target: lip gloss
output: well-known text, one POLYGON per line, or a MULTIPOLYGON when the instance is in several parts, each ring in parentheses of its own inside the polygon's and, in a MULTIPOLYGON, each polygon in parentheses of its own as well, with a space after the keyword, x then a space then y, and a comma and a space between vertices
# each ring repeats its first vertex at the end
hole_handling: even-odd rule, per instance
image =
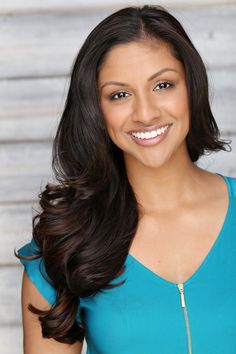
POLYGON ((153 146, 158 144, 165 139, 166 135, 167 136, 172 124, 170 125, 168 125, 168 127, 166 131, 160 135, 157 136, 152 138, 146 139, 142 139, 134 137, 131 133, 130 135, 132 140, 139 145, 144 146, 153 146))

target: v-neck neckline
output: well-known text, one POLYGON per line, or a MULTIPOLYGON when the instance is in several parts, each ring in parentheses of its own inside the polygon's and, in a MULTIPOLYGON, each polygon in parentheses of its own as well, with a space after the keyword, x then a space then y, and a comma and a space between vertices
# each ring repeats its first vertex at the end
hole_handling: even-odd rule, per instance
MULTIPOLYGON (((215 173, 223 178, 226 184, 228 193, 228 205, 225 217, 222 226, 218 235, 209 251, 199 266, 185 282, 183 282, 184 286, 185 286, 192 282, 199 274, 202 270, 202 269, 207 262, 213 255, 219 243, 223 236, 231 214, 232 206, 232 195, 231 186, 227 176, 222 175, 218 173, 215 173)), ((144 271, 148 275, 152 277, 152 278, 162 282, 164 284, 177 287, 178 283, 173 282, 161 276, 146 266, 137 259, 130 253, 128 253, 126 260, 127 263, 131 262, 132 263, 136 265, 140 270, 144 271)))

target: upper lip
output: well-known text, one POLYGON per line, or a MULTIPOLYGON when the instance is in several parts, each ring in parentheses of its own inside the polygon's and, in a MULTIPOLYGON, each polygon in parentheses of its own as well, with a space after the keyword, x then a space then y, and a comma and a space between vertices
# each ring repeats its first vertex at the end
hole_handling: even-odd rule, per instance
POLYGON ((138 129, 134 129, 129 131, 128 134, 136 133, 147 132, 153 131, 162 128, 160 127, 164 127, 168 125, 172 125, 172 123, 164 123, 166 124, 152 126, 138 129))

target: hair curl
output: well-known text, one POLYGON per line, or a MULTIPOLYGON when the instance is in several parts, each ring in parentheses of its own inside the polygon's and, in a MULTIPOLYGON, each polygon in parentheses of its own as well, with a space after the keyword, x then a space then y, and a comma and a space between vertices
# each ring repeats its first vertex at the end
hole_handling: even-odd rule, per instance
POLYGON ((138 204, 126 174, 122 152, 110 139, 106 130, 99 104, 99 97, 97 85, 97 76, 107 54, 115 45, 151 38, 162 40, 170 45, 173 54, 184 66, 186 77, 190 115, 190 129, 186 139, 188 151, 192 162, 196 162, 206 152, 226 150, 225 146, 230 143, 219 139, 219 131, 210 107, 208 95, 208 82, 206 70, 203 61, 179 21, 161 6, 146 6, 140 7, 128 7, 115 12, 98 24, 88 36, 80 50, 73 66, 69 90, 63 114, 53 144, 53 169, 59 185, 46 185, 45 190, 39 195, 42 211, 33 218, 33 237, 39 248, 47 273, 52 280, 58 295, 56 305, 48 311, 42 311, 30 305, 30 310, 38 315, 42 325, 44 337, 52 338, 65 343, 73 343, 84 338, 86 328, 76 325, 76 311, 80 302, 79 298, 89 296, 104 288, 111 288, 124 282, 112 285, 108 282, 123 273, 125 259, 137 228, 139 217, 138 204))

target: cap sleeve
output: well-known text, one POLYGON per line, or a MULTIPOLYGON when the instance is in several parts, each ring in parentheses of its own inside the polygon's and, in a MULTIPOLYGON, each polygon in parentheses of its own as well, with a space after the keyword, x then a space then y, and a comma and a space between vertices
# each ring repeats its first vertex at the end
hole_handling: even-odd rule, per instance
MULTIPOLYGON (((32 260, 19 259, 22 265, 23 265, 26 272, 29 278, 33 283, 43 297, 47 300, 49 304, 53 305, 56 301, 56 289, 52 286, 51 281, 49 277, 46 272, 44 262, 42 257, 32 260)), ((18 254, 22 256, 27 256, 25 257, 33 256, 38 254, 38 247, 33 239, 28 243, 26 244, 18 250, 18 254)), ((81 317, 80 308, 78 308, 76 319, 77 324, 81 324, 82 322, 81 317)))

